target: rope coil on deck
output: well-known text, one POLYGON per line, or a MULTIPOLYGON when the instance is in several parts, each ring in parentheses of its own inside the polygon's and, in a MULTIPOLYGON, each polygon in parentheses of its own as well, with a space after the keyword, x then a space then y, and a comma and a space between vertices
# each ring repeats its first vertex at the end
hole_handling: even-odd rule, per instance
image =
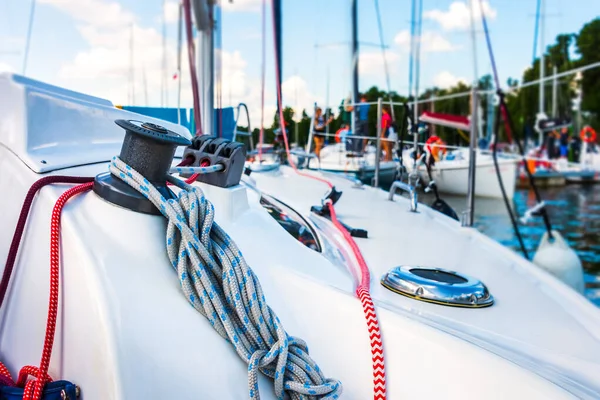
POLYGON ((325 377, 315 362, 310 357, 305 342, 298 338, 288 336, 277 316, 267 304, 259 281, 232 240, 214 220, 214 207, 206 198, 200 188, 191 186, 173 177, 168 178, 169 182, 181 189, 176 200, 172 199, 166 200, 150 182, 115 156, 109 166, 110 172, 141 193, 151 201, 168 220, 166 240, 168 256, 179 277, 182 289, 186 297, 195 309, 208 319, 215 330, 234 346, 237 353, 248 365, 248 390, 250 399, 259 399, 257 370, 274 379, 275 395, 282 400, 286 391, 292 399, 337 399, 342 392, 342 386, 339 381, 325 377))

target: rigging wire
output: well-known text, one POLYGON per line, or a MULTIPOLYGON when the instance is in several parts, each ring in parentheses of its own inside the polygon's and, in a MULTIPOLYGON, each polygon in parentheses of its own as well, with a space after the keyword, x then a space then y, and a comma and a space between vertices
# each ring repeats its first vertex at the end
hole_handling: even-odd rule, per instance
MULTIPOLYGON (((516 134, 514 129, 514 125, 507 107, 504 94, 500 87, 499 81, 499 77, 491 43, 491 40, 485 15, 482 11, 481 16, 488 51, 492 68, 494 78, 500 100, 499 106, 502 112, 502 116, 512 132, 516 134)), ((524 168, 529 180, 530 185, 536 198, 538 204, 542 202, 539 191, 535 183, 534 178, 525 159, 525 155, 523 146, 515 134, 515 141, 522 157, 524 168)), ((542 216, 549 239, 553 240, 552 228, 546 208, 542 207, 540 212, 542 216)), ((513 213, 504 190, 502 190, 504 199, 507 206, 507 211, 511 219, 517 238, 520 238, 520 232, 516 220, 513 221, 514 217, 513 213)), ((497 174, 501 189, 503 189, 502 180, 497 162, 496 146, 495 144, 493 155, 497 174)), ((528 258, 528 254, 522 239, 520 239, 520 245, 525 257, 528 258)), ((499 131, 499 118, 496 123, 495 142, 497 143, 499 131)), ((481 9, 483 9, 483 0, 479 0, 481 9)))
POLYGON ((36 0, 32 0, 31 4, 28 28, 26 39, 25 49, 23 62, 22 73, 23 76, 26 76, 26 72, 28 60, 29 51, 31 39, 33 26, 35 10, 36 0))
POLYGON ((380 44, 382 55, 383 60, 386 83, 390 105, 392 120, 396 121, 395 120, 395 116, 391 91, 390 76, 389 71, 385 49, 385 45, 383 33, 383 29, 380 12, 379 4, 379 0, 375 0, 374 3, 377 20, 379 36, 380 44))
POLYGON ((260 126, 259 138, 258 159, 260 163, 262 156, 262 150, 264 139, 264 105, 265 97, 266 63, 266 0, 262 0, 262 40, 261 49, 262 53, 261 78, 261 103, 260 126))

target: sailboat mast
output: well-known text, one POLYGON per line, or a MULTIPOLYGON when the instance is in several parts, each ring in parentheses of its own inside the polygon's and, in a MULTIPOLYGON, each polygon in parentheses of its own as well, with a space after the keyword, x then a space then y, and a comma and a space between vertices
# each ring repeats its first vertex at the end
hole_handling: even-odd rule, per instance
POLYGON ((166 45, 166 23, 165 12, 166 2, 167 1, 163 0, 162 5, 162 59, 161 82, 161 107, 167 107, 167 83, 166 79, 167 71, 166 45))
MULTIPOLYGON (((211 2, 204 0, 193 0, 194 10, 194 14, 197 28, 196 49, 196 66, 198 78, 200 105, 200 111, 199 116, 203 134, 213 134, 214 114, 214 21, 214 7, 219 6, 211 2)), ((196 120, 195 124, 199 124, 196 120)))
POLYGON ((135 87, 134 64, 134 28, 133 23, 130 28, 130 37, 129 60, 129 64, 130 69, 129 74, 129 92, 130 90, 129 98, 129 102, 131 106, 135 105, 135 87))
MULTIPOLYGON (((330 114, 330 70, 328 65, 326 75, 326 101, 325 105, 326 109, 326 120, 329 120, 330 114)), ((330 126, 328 123, 326 126, 326 134, 328 135, 330 132, 330 126)))
POLYGON ((281 21, 282 17, 282 9, 281 0, 273 0, 273 14, 275 29, 275 40, 277 53, 276 56, 276 66, 278 74, 278 80, 277 91, 276 95, 281 99, 282 73, 282 25, 281 21))
POLYGON ((552 117, 556 118, 558 113, 557 94, 558 84, 558 80, 556 76, 558 72, 557 71, 557 67, 555 64, 553 67, 552 92, 552 117))
POLYGON ((412 15, 416 15, 415 27, 414 48, 414 98, 413 116, 416 127, 414 132, 415 136, 415 149, 418 142, 418 123, 419 119, 418 102, 419 89, 420 69, 420 50, 421 40, 422 18, 422 0, 417 0, 415 3, 417 12, 412 15))
POLYGON ((181 2, 179 3, 178 26, 177 63, 177 79, 178 83, 177 98, 177 104, 178 124, 181 124, 181 79, 182 81, 181 72, 182 43, 183 37, 183 3, 181 2))
POLYGON ((540 0, 540 34, 539 41, 540 45, 539 49, 540 53, 540 72, 539 95, 539 113, 542 114, 544 113, 545 105, 544 81, 545 71, 545 30, 545 0, 540 0))
POLYGON ((359 99, 359 73, 358 58, 359 52, 357 16, 358 12, 357 0, 352 0, 351 13, 352 35, 351 45, 352 51, 352 102, 353 104, 351 120, 351 128, 352 132, 356 132, 355 128, 356 126, 356 106, 355 106, 359 99))
MULTIPOLYGON (((143 84, 144 92, 144 102, 146 107, 148 107, 148 96, 147 85, 146 72, 145 68, 143 68, 142 73, 143 84)), ((178 122, 179 124, 179 121, 178 122)))
MULTIPOLYGON (((475 0, 470 0, 470 13, 471 35, 472 52, 473 64, 473 72, 474 74, 472 86, 477 90, 479 82, 478 66, 477 47, 476 28, 475 13, 475 9, 476 5, 475 0)), ((476 127, 477 133, 477 137, 479 138, 483 137, 482 123, 482 119, 480 117, 476 120, 474 120, 475 116, 473 114, 471 117, 472 124, 476 127)), ((479 96, 477 96, 471 100, 476 102, 474 106, 478 108, 479 112, 480 103, 479 96)), ((483 8, 479 11, 483 14, 483 8)), ((477 113, 478 117, 481 114, 477 113)))

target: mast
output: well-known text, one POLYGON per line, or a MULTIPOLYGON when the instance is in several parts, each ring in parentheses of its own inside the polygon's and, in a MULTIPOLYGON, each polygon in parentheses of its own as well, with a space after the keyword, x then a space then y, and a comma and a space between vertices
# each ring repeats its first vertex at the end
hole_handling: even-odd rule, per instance
POLYGON ((558 80, 556 76, 557 74, 557 68, 554 64, 553 69, 552 90, 552 115, 555 119, 556 118, 558 117, 557 96, 558 80))
POLYGON ((135 87, 134 64, 134 28, 133 23, 130 28, 130 37, 129 60, 129 69, 130 67, 129 74, 129 97, 128 101, 131 106, 135 105, 135 87))
MULTIPOLYGON (((477 47, 476 34, 475 19, 474 15, 475 5, 475 0, 470 0, 470 6, 471 40, 472 47, 473 69, 474 74, 473 81, 473 87, 476 94, 478 87, 479 80, 478 67, 477 47)), ((476 124, 478 128, 477 131, 477 137, 480 138, 482 137, 482 131, 481 127, 482 121, 479 117, 476 121, 474 113, 471 117, 472 124, 476 124)), ((480 105, 479 96, 474 97, 471 95, 472 101, 477 101, 473 107, 479 108, 480 105)), ((483 14, 483 8, 479 11, 483 14)))
POLYGON ((353 105, 351 119, 351 129, 353 133, 357 131, 355 129, 356 123, 356 104, 359 100, 359 71, 358 60, 359 52, 357 14, 358 13, 357 0, 351 0, 352 2, 351 12, 352 34, 351 46, 352 52, 352 103, 353 105))
POLYGON ((142 71, 143 86, 144 92, 144 102, 146 107, 148 107, 148 98, 147 83, 145 66, 142 71))
POLYGON ((486 140, 488 144, 492 144, 492 139, 494 132, 495 107, 494 103, 495 99, 495 95, 493 92, 489 92, 487 100, 487 105, 486 128, 487 126, 486 140))
MULTIPOLYGON (((477 90, 478 77, 477 62, 475 24, 474 11, 475 13, 475 0, 470 0, 471 40, 472 44, 474 77, 471 92, 471 108, 470 129, 468 179, 467 204, 467 208, 464 215, 463 226, 472 227, 474 222, 475 200, 476 161, 477 152, 476 151, 476 143, 478 135, 478 124, 479 120, 478 115, 479 102, 477 90)), ((483 9, 480 10, 483 14, 483 9)))
MULTIPOLYGON (((545 0, 539 0, 540 12, 539 18, 540 26, 539 50, 540 54, 540 71, 539 94, 539 102, 538 122, 548 117, 545 114, 545 92, 544 87, 545 83, 544 79, 545 73, 545 12, 545 0)), ((538 129, 539 143, 540 147, 543 143, 543 131, 538 129)))
POLYGON ((281 21, 282 11, 281 0, 273 0, 273 14, 275 29, 275 40, 277 53, 276 56, 276 66, 278 74, 278 82, 276 95, 281 99, 282 72, 282 26, 281 21))
MULTIPOLYGON (((430 107, 431 105, 431 112, 434 113, 435 111, 435 93, 432 93, 431 96, 430 107)), ((436 125, 434 124, 430 124, 431 128, 431 134, 432 136, 436 135, 436 125)))
MULTIPOLYGON (((330 115, 330 72, 329 65, 327 66, 326 81, 326 100, 325 104, 326 110, 326 117, 325 115, 326 120, 328 120, 330 115)), ((326 134, 328 135, 330 132, 330 126, 328 123, 326 126, 326 134)))
POLYGON ((178 124, 181 124, 181 79, 182 81, 181 72, 182 43, 183 31, 183 4, 181 1, 179 4, 178 27, 178 34, 177 57, 177 78, 178 82, 177 99, 177 104, 178 124))
POLYGON ((162 2, 162 59, 161 82, 161 107, 167 107, 167 84, 166 80, 167 70, 166 45, 166 24, 165 11, 166 1, 164 0, 162 2))
MULTIPOLYGON (((421 40, 422 18, 422 0, 416 0, 416 8, 416 17, 415 26, 414 49, 414 94, 413 96, 414 100, 413 115, 415 127, 414 130, 414 143, 415 149, 417 149, 418 143, 418 123, 419 119, 418 104, 419 87, 420 65, 420 50, 421 40)), ((417 160, 415 156, 415 171, 416 169, 416 162, 417 160)))
POLYGON ((539 50, 540 52, 540 68, 539 99, 539 113, 542 114, 544 113, 545 96, 544 89, 545 63, 545 14, 545 0, 540 0, 540 36, 539 40, 540 46, 539 50))
MULTIPOLYGON (((295 142, 298 147, 299 145, 299 139, 298 135, 299 123, 302 119, 302 115, 300 111, 299 110, 298 99, 297 84, 297 80, 294 85, 295 107, 295 142)), ((298 76, 297 69, 293 75, 298 76)))
MULTIPOLYGON (((197 30, 197 39, 196 66, 198 78, 199 94, 201 106, 200 113, 203 134, 214 134, 214 56, 214 11, 213 7, 217 7, 218 5, 213 6, 213 2, 205 0, 192 0, 197 30)), ((195 124, 199 123, 195 120, 195 124)))

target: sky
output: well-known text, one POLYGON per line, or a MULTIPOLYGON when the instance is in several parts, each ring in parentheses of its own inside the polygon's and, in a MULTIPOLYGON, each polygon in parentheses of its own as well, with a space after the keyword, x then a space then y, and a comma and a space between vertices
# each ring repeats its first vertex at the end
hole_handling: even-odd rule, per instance
MULTIPOLYGON (((25 74, 31 78, 111 100, 115 104, 176 107, 178 80, 173 78, 177 68, 177 35, 178 1, 172 0, 36 0, 29 52, 25 74), (162 19, 166 20, 166 74, 163 67, 162 19)), ((311 108, 313 104, 337 106, 351 91, 350 0, 283 0, 283 103, 298 109, 311 108)), ((423 0, 420 87, 448 87, 461 80, 467 82, 492 71, 481 25, 479 4, 476 0, 476 51, 472 45, 468 0, 423 0)), ((245 102, 249 106, 253 127, 260 123, 262 59, 262 0, 222 0, 222 31, 220 57, 222 83, 220 97, 224 106, 245 102)), ((483 0, 483 10, 488 19, 493 47, 501 82, 510 77, 520 79, 523 71, 532 62, 536 0, 483 0)), ((391 90, 406 94, 408 87, 411 0, 378 0, 391 90)), ((30 0, 0 0, 0 71, 23 73, 25 46, 31 4, 30 0)), ((358 0, 360 91, 375 85, 385 89, 384 57, 381 49, 374 0, 358 0)), ((579 31, 583 24, 600 15, 600 0, 545 0, 545 31, 543 39, 547 45, 560 33, 579 31)), ((267 0, 266 31, 265 124, 270 125, 275 107, 274 53, 270 4, 267 0)), ((180 78, 182 87, 181 105, 191 107, 191 89, 185 52, 180 78)))

